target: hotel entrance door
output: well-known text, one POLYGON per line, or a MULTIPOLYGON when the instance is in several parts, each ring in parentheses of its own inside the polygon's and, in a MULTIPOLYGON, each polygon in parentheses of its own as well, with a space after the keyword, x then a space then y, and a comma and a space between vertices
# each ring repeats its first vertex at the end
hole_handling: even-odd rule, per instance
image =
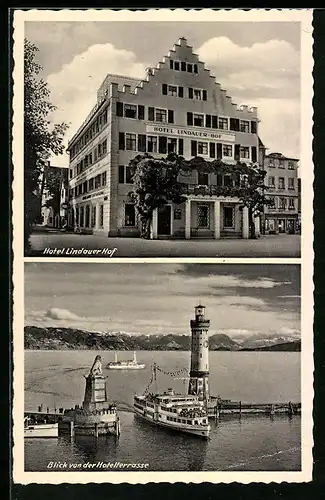
POLYGON ((159 208, 158 213, 158 223, 157 225, 158 235, 162 235, 166 236, 171 234, 171 206, 167 205, 164 206, 159 208))

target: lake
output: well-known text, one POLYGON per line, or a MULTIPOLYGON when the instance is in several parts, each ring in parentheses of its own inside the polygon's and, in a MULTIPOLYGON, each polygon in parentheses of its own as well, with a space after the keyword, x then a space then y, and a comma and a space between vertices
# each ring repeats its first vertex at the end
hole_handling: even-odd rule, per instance
MULTIPOLYGON (((297 471, 301 470, 301 417, 267 416, 222 417, 218 423, 211 421, 211 439, 207 442, 159 428, 142 421, 132 413, 124 411, 120 413, 121 423, 121 435, 119 439, 112 437, 96 439, 77 437, 72 443, 64 439, 25 439, 25 471, 45 471, 50 461, 77 463, 82 464, 90 461, 148 463, 148 470, 155 471, 297 471)), ((33 411, 41 404, 50 408, 69 407, 82 403, 85 386, 85 380, 96 354, 101 354, 109 398, 119 404, 132 405, 134 394, 143 392, 151 377, 151 366, 154 361, 167 372, 189 367, 190 353, 177 351, 138 351, 137 360, 146 364, 146 368, 138 371, 105 370, 106 363, 114 360, 114 353, 110 351, 25 351, 25 409, 33 411)), ((300 352, 210 352, 210 392, 223 398, 255 403, 288 402, 300 402, 300 352)), ((177 380, 158 372, 158 390, 172 387, 179 392, 185 392, 187 381, 177 380)), ((125 351, 118 353, 118 359, 129 359, 133 354, 125 351)))

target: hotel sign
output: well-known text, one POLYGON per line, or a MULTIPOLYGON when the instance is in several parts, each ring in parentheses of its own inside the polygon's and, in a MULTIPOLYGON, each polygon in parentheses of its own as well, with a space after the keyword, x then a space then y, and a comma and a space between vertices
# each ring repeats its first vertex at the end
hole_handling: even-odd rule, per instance
POLYGON ((227 142, 235 142, 235 134, 227 133, 219 133, 214 131, 210 129, 203 129, 198 130, 181 127, 173 127, 161 125, 146 125, 146 133, 156 135, 164 135, 180 137, 188 137, 194 139, 212 140, 216 141, 227 142))

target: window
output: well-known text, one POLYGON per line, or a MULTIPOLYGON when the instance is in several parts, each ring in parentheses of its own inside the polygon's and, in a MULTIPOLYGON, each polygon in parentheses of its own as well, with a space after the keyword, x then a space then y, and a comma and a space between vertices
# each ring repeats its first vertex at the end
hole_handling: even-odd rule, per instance
POLYGON ((125 136, 125 146, 126 150, 129 150, 136 151, 136 134, 126 133, 125 136))
POLYGON ((176 61, 174 63, 174 69, 179 71, 180 67, 179 63, 180 62, 176 61))
POLYGON ((168 94, 169 96, 173 96, 176 97, 177 95, 177 86, 169 85, 168 86, 168 94))
POLYGON ((101 184, 102 188, 104 186, 106 186, 107 178, 107 173, 106 171, 102 173, 101 176, 101 184))
POLYGON ((197 147, 197 151, 198 155, 207 155, 208 153, 208 143, 206 142, 198 142, 197 147))
POLYGON ((124 173, 124 165, 119 165, 119 182, 120 184, 124 184, 124 178, 125 180, 124 173))
POLYGON ((204 172, 200 172, 199 170, 198 175, 198 185, 203 185, 208 186, 209 184, 209 174, 204 172))
POLYGON ((218 127, 219 129, 228 130, 228 118, 220 117, 219 118, 218 123, 218 127))
POLYGON ((101 188, 101 174, 100 174, 96 176, 95 179, 95 189, 99 188, 100 186, 101 188))
POLYGON ((133 173, 132 169, 128 166, 125 166, 125 183, 129 184, 133 184, 133 173))
POLYGON ((94 179, 92 178, 90 179, 89 180, 89 191, 93 190, 94 188, 94 179))
POLYGON ((295 188, 294 180, 296 180, 293 177, 289 177, 288 180, 288 189, 290 190, 294 190, 295 188))
POLYGON ((101 229, 104 225, 104 205, 102 204, 100 204, 100 209, 99 220, 100 218, 99 222, 101 229))
POLYGON ((269 203, 269 207, 271 208, 275 208, 275 198, 273 197, 269 197, 271 198, 268 198, 269 203))
POLYGON ((225 174, 223 180, 224 186, 228 186, 229 187, 233 186, 233 177, 231 175, 227 174, 225 174))
POLYGON ((250 157, 249 151, 249 147, 247 147, 241 146, 240 149, 240 158, 242 158, 249 159, 250 157))
POLYGON ((157 137, 155 136, 148 136, 147 139, 147 151, 150 153, 157 153, 157 137))
POLYGON ((193 116, 193 120, 194 126, 198 126, 203 127, 204 125, 204 115, 202 114, 198 114, 194 113, 193 116))
POLYGON ((198 100, 202 100, 202 91, 199 89, 194 89, 194 99, 198 100))
POLYGON ((279 198, 279 208, 281 209, 285 209, 286 207, 286 198, 279 198))
POLYGON ((167 138, 167 153, 176 153, 177 151, 177 139, 175 138, 167 138))
POLYGON ((275 166, 273 160, 269 160, 268 165, 270 168, 275 168, 275 166))
POLYGON ((173 69, 174 67, 174 62, 171 58, 170 60, 170 69, 173 69))
POLYGON ((124 225, 128 227, 134 227, 135 225, 135 208, 133 204, 125 204, 125 210, 124 225))
POLYGON ((223 145, 223 148, 222 153, 224 157, 232 157, 232 145, 223 145))
POLYGON ((239 126, 240 132, 242 132, 249 133, 250 125, 249 121, 244 120, 240 120, 240 122, 239 126))
POLYGON ((135 105, 125 104, 124 107, 124 116, 128 118, 136 118, 137 112, 137 106, 135 105))
POLYGON ((294 210, 295 208, 295 202, 294 198, 289 198, 289 204, 288 206, 289 210, 294 210))
POLYGON ((182 210, 180 209, 174 209, 174 220, 181 220, 182 218, 182 210))
POLYGON ((268 186, 274 188, 275 186, 275 178, 274 176, 270 176, 268 179, 268 186))
POLYGON ((156 108, 155 111, 155 118, 157 122, 166 123, 167 119, 167 111, 162 109, 156 108))
POLYGON ((199 65, 195 64, 193 66, 194 73, 198 73, 198 66, 199 65))
POLYGON ((192 73, 193 69, 193 68, 192 64, 187 64, 187 72, 188 72, 192 73))
POLYGON ((186 71, 186 62, 182 61, 181 64, 181 71, 186 71))
POLYGON ((278 180, 278 188, 281 189, 285 189, 285 181, 284 177, 279 177, 278 180))
POLYGON ((102 155, 105 155, 107 152, 107 140, 105 140, 104 142, 103 140, 102 147, 102 155))
POLYGON ((197 219, 198 227, 201 228, 205 228, 209 227, 209 209, 208 205, 206 205, 198 204, 197 209, 197 219))
POLYGON ((227 228, 233 228, 234 226, 234 208, 231 206, 224 206, 223 212, 224 218, 224 227, 227 228))
POLYGON ((278 161, 278 167, 282 169, 285 168, 285 164, 284 160, 280 159, 278 161))
POLYGON ((288 169, 293 170, 295 169, 295 165, 293 161, 289 161, 288 164, 288 169))

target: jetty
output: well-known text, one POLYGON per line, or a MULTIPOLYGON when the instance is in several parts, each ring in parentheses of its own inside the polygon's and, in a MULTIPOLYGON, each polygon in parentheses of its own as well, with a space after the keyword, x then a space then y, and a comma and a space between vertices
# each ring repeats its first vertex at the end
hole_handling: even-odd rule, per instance
POLYGON ((29 412, 25 411, 24 415, 36 423, 58 423, 58 436, 67 436, 71 437, 78 436, 92 436, 97 437, 101 436, 114 435, 118 437, 120 434, 120 421, 115 403, 109 401, 107 396, 106 383, 102 370, 101 356, 97 355, 91 368, 89 374, 85 376, 86 382, 83 404, 67 409, 61 408, 53 410, 47 407, 45 412, 43 405, 38 406, 38 411, 29 412))
POLYGON ((211 396, 207 404, 208 414, 208 418, 220 419, 223 416, 239 416, 239 417, 247 415, 265 415, 269 416, 280 415, 286 415, 290 417, 297 415, 301 415, 301 403, 294 403, 290 401, 287 403, 252 403, 237 401, 226 400, 216 397, 211 396))

